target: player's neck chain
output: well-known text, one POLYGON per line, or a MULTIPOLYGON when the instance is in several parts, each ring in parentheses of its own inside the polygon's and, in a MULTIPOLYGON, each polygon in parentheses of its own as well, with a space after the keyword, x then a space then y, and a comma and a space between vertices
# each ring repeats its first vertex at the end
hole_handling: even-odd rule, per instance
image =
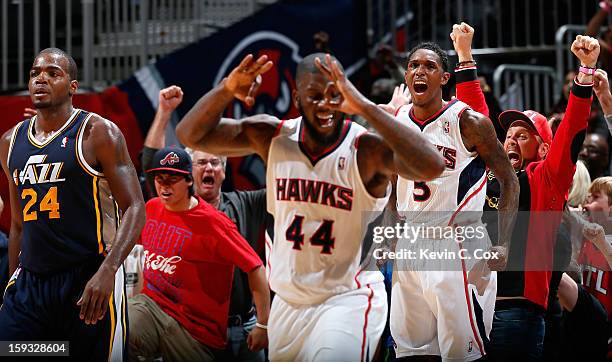
POLYGON ((493 209, 498 209, 499 205, 499 201, 498 197, 493 197, 485 196, 488 206, 493 209))

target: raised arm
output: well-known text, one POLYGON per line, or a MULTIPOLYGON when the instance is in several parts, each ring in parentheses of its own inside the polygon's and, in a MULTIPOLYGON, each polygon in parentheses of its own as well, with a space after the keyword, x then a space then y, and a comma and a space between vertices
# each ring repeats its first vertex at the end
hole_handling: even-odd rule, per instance
POLYGON ((497 139, 494 128, 490 120, 486 117, 470 110, 465 110, 462 115, 460 121, 460 127, 464 143, 468 150, 476 151, 486 164, 488 168, 492 170, 500 184, 500 191, 498 219, 498 242, 497 249, 501 257, 497 259, 491 259, 487 262, 492 270, 501 270, 505 268, 507 252, 510 247, 511 236, 517 213, 519 198, 519 182, 501 143, 497 139))
POLYGON ((179 87, 174 85, 160 90, 158 97, 158 106, 155 117, 150 127, 144 142, 144 146, 151 148, 160 149, 165 147, 165 131, 168 124, 174 111, 181 103, 183 99, 183 90, 179 87))
POLYGON ((1 164, 7 178, 9 190, 11 214, 11 223, 8 241, 9 253, 9 275, 12 275, 19 265, 19 256, 22 232, 22 219, 23 215, 22 208, 15 183, 8 167, 8 153, 11 140, 11 136, 16 126, 4 133, 0 141, 0 158, 1 164))
POLYGON ((450 35, 453 45, 458 57, 458 63, 455 69, 456 81, 456 95, 458 99, 469 105, 472 109, 489 117, 489 109, 486 103, 484 94, 481 88, 477 75, 476 63, 473 58, 471 45, 474 34, 474 28, 463 22, 460 24, 455 24, 450 35))
POLYGON ((432 144, 418 133, 398 121, 391 115, 364 97, 352 84, 346 77, 336 62, 327 56, 324 65, 319 58, 315 62, 323 74, 333 81, 340 93, 340 99, 330 99, 326 93, 326 101, 331 108, 350 115, 357 114, 366 119, 377 131, 378 135, 367 134, 359 139, 358 162, 361 175, 365 185, 372 194, 379 195, 383 194, 392 175, 396 174, 409 179, 430 180, 440 175, 444 168, 444 163, 442 157, 432 144))
POLYGON ((601 69, 597 69, 596 73, 594 75, 594 80, 593 89, 598 99, 602 109, 610 133, 612 134, 612 95, 610 89, 607 72, 601 69))
POLYGON ((603 255, 611 271, 612 269, 612 245, 606 240, 603 226, 595 223, 588 223, 583 230, 583 236, 588 240, 593 243, 596 247, 603 255))
POLYGON ((93 116, 88 126, 90 131, 85 130, 84 151, 88 162, 93 158, 91 164, 102 170, 110 187, 113 197, 123 212, 123 215, 110 251, 96 273, 86 284, 82 297, 77 304, 81 306, 80 316, 87 324, 94 323, 98 320, 103 318, 108 306, 108 299, 114 288, 115 274, 133 247, 140 234, 145 221, 145 207, 137 176, 136 171, 130 159, 124 137, 118 127, 113 123, 98 116, 93 116))
MULTIPOLYGON (((567 192, 571 185, 577 159, 583 140, 588 121, 592 99, 593 76, 579 72, 571 90, 567 108, 563 119, 560 123, 549 151, 542 165, 553 185, 557 186, 561 192, 567 192)), ((572 44, 571 50, 578 58, 582 66, 595 68, 600 48, 596 39, 579 35, 572 44)))
POLYGON ((158 97, 158 107, 153 121, 147 133, 144 143, 142 154, 142 171, 144 172, 150 192, 153 197, 157 196, 154 184, 153 174, 145 173, 151 166, 153 157, 156 151, 165 147, 166 133, 167 126, 175 109, 179 106, 183 99, 183 93, 180 87, 174 85, 160 90, 158 97))
POLYGON ((585 35, 590 36, 595 38, 600 34, 600 29, 604 23, 607 19, 610 9, 611 11, 612 1, 610 0, 602 1, 603 5, 593 16, 589 21, 586 28, 585 35))
POLYGON ((267 159, 267 154, 270 141, 279 123, 275 117, 267 115, 259 115, 239 120, 221 118, 223 112, 235 97, 251 107, 254 103, 255 95, 261 83, 261 75, 270 69, 273 65, 265 55, 255 61, 250 53, 242 61, 221 83, 203 96, 196 104, 183 118, 177 126, 176 131, 178 139, 185 145, 191 148, 205 151, 210 153, 231 156, 240 156, 255 153, 259 154, 263 159, 267 159))

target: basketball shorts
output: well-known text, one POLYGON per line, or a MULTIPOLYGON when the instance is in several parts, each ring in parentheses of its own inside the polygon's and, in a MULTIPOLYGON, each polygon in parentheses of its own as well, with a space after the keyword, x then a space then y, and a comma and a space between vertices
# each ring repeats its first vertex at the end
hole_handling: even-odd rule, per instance
POLYGON ((443 361, 473 361, 485 355, 484 346, 492 327, 496 293, 496 272, 490 273, 486 285, 478 290, 474 285, 468 283, 468 273, 460 270, 430 271, 396 270, 394 273, 391 297, 390 320, 390 330, 395 343, 396 357, 427 355, 440 355, 443 361))
POLYGON ((103 319, 94 324, 88 325, 79 318, 80 308, 77 304, 88 281, 98 269, 100 262, 97 260, 65 271, 46 275, 37 274, 19 267, 11 278, 5 291, 3 304, 0 308, 0 341, 68 341, 70 359, 76 361, 127 361, 126 345, 128 328, 127 327, 126 304, 123 266, 115 274, 115 286, 108 303, 107 311, 103 319))
POLYGON ((330 298, 318 305, 299 305, 288 303, 277 295, 273 301, 268 324, 269 352, 269 360, 276 361, 371 361, 374 356, 378 343, 384 329, 387 316, 387 297, 383 282, 377 282, 330 298))

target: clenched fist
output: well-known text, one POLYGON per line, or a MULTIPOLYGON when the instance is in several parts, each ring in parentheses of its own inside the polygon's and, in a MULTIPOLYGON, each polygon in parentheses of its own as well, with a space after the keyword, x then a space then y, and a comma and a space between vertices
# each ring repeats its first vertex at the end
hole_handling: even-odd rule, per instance
POLYGON ((174 85, 160 90, 158 98, 159 104, 159 110, 166 112, 173 112, 183 100, 183 93, 181 88, 174 85))
POLYGON ((472 60, 471 47, 472 41, 474 34, 474 30, 471 26, 464 22, 460 24, 454 24, 450 37, 453 43, 454 48, 457 53, 460 62, 472 60))
POLYGON ((600 45, 598 40, 592 37, 586 36, 578 35, 571 45, 571 50, 581 62, 581 65, 592 68, 596 66, 597 61, 600 51, 600 45))

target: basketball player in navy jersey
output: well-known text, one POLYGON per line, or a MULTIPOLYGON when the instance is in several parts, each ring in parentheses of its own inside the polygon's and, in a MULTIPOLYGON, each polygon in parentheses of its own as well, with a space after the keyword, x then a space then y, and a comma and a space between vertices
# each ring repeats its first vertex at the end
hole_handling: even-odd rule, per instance
POLYGON ((263 73, 273 66, 265 55, 256 60, 250 54, 217 86, 201 98, 177 126, 179 140, 190 147, 211 153, 235 156, 256 153, 267 163, 267 209, 275 218, 273 244, 268 246, 269 284, 276 293, 271 309, 268 332, 270 360, 363 360, 371 360, 385 325, 387 306, 382 273, 364 270, 360 263, 367 219, 384 208, 389 197, 391 176, 398 173, 408 178, 434 178, 443 170, 442 160, 433 147, 416 132, 395 121, 392 117, 364 97, 347 79, 336 60, 322 53, 306 56, 298 65, 293 100, 302 117, 282 121, 273 116, 262 114, 238 120, 221 118, 222 112, 236 98, 251 106, 263 73), (379 134, 370 133, 357 124, 344 120, 344 114, 357 114, 368 120, 379 134))
POLYGON ((3 135, 0 144, 0 159, 9 182, 11 214, 12 218, 9 242, 11 276, 0 312, 0 341, 39 341, 44 340, 69 341, 70 356, 76 360, 128 360, 124 349, 127 331, 122 263, 134 244, 144 223, 144 203, 134 167, 131 162, 123 135, 115 124, 97 115, 72 107, 72 96, 78 89, 76 64, 70 55, 55 47, 40 52, 33 62, 28 86, 31 99, 37 112, 35 116, 18 124, 3 135))

